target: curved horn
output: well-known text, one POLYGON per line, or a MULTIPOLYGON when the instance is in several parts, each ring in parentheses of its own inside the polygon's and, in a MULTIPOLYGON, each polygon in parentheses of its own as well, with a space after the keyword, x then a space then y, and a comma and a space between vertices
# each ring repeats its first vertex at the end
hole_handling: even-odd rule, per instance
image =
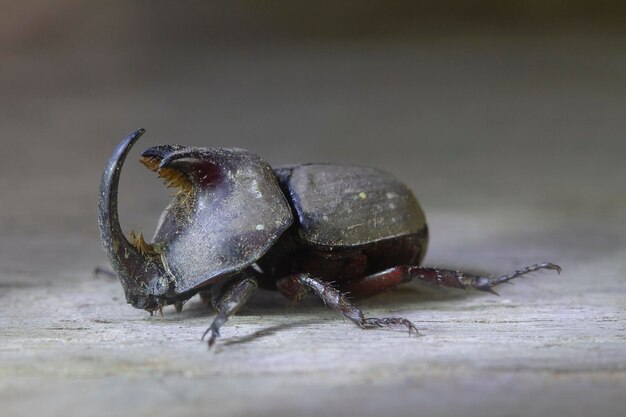
POLYGON ((119 278, 125 290, 127 301, 137 308, 152 309, 157 307, 152 296, 163 294, 168 288, 158 288, 158 278, 165 275, 162 266, 158 265, 152 258, 139 252, 128 240, 123 233, 119 222, 118 209, 118 187, 121 168, 131 148, 146 130, 140 129, 125 137, 114 151, 105 168, 102 179, 99 200, 99 223, 104 250, 112 267, 119 278))

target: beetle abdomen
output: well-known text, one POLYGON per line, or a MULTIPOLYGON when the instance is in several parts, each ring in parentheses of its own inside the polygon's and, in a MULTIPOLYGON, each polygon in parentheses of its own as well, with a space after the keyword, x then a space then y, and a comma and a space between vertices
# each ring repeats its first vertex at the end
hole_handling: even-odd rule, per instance
POLYGON ((339 247, 359 246, 380 241, 418 233, 426 227, 425 216, 411 190, 388 173, 369 167, 329 164, 309 164, 287 168, 277 169, 276 172, 294 207, 299 220, 299 234, 305 240, 316 245, 339 247))

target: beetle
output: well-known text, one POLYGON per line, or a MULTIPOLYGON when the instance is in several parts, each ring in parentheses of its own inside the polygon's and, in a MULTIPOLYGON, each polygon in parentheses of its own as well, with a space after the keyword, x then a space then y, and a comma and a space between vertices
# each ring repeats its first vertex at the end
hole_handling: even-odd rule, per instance
POLYGON ((166 185, 175 189, 175 195, 161 216, 154 238, 148 244, 142 234, 130 233, 130 240, 123 234, 118 217, 117 200, 120 172, 129 151, 146 130, 140 129, 125 137, 114 151, 104 170, 99 198, 99 223, 104 250, 123 287, 128 304, 151 313, 173 303, 179 312, 184 303, 196 294, 212 301, 217 314, 207 331, 209 348, 218 340, 220 328, 248 299, 258 287, 280 291, 291 300, 299 301, 312 291, 328 305, 361 328, 392 327, 401 326, 417 334, 417 328, 410 320, 400 317, 380 318, 366 317, 347 296, 362 297, 371 296, 415 279, 447 287, 479 290, 494 293, 495 286, 536 270, 562 270, 559 266, 549 262, 539 263, 500 277, 488 277, 452 270, 421 266, 427 247, 429 235, 424 213, 410 189, 388 173, 370 167, 314 163, 273 168, 256 154, 240 149, 197 148, 178 145, 162 145, 149 148, 141 154, 140 162, 164 179, 166 185))

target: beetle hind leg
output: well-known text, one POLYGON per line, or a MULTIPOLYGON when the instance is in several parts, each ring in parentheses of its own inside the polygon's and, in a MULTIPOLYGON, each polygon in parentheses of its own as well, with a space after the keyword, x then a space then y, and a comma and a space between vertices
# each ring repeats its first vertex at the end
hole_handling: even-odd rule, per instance
POLYGON ((493 288, 498 285, 524 275, 540 270, 553 270, 560 274, 561 269, 557 264, 545 262, 523 268, 510 274, 494 277, 486 277, 455 270, 441 269, 432 267, 410 266, 400 266, 388 269, 365 277, 348 285, 348 290, 357 296, 365 297, 377 294, 387 289, 416 279, 433 284, 446 287, 465 289, 474 289, 497 294, 493 288))
POLYGON ((400 327, 406 327, 410 334, 414 332, 418 334, 417 328, 410 320, 403 318, 366 318, 363 314, 361 310, 349 301, 345 294, 338 290, 330 283, 314 277, 308 274, 304 273, 289 276, 278 281, 277 284, 280 291, 290 299, 297 301, 302 299, 311 290, 323 300, 325 304, 331 307, 343 316, 347 318, 361 328, 400 327))

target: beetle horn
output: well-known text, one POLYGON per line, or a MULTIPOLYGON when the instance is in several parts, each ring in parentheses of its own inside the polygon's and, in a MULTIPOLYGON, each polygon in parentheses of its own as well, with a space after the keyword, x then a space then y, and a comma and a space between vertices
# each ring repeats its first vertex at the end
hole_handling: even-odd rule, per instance
POLYGON ((104 250, 113 269, 119 278, 125 291, 127 301, 135 307, 150 310, 158 309, 158 304, 151 296, 163 294, 168 288, 158 288, 159 278, 165 276, 164 270, 159 260, 140 251, 127 240, 120 226, 118 212, 118 187, 121 168, 131 148, 146 130, 140 129, 125 137, 114 151, 105 168, 102 179, 99 200, 99 223, 104 250))

